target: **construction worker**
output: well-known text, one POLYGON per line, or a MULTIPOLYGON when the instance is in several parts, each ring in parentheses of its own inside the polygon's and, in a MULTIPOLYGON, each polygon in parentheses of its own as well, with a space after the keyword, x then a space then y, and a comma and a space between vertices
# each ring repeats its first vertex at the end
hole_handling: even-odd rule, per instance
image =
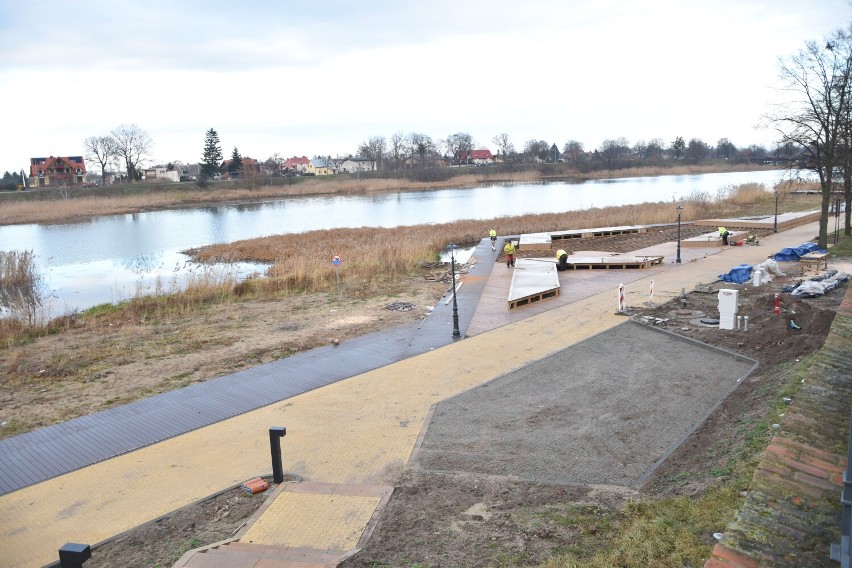
POLYGON ((507 268, 515 267, 515 257, 516 249, 514 245, 510 239, 503 248, 503 250, 506 256, 506 260, 507 268))
POLYGON ((753 234, 749 234, 747 238, 747 244, 754 246, 759 245, 759 239, 757 236, 753 234))
POLYGON ((568 256, 566 250, 560 249, 556 252, 557 268, 558 271, 563 271, 567 270, 567 260, 568 256))
POLYGON ((492 252, 496 250, 496 246, 497 234, 496 230, 492 228, 489 232, 489 236, 491 241, 492 252))
POLYGON ((730 234, 728 230, 724 227, 719 226, 718 230, 719 234, 722 239, 724 247, 728 245, 728 238, 730 234))

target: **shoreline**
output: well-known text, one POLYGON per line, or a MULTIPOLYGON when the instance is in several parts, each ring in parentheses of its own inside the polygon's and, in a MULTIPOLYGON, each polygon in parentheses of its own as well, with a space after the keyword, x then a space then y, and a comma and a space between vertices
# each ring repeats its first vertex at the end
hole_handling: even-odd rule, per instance
POLYGON ((51 197, 32 191, 0 196, 0 226, 28 224, 55 224, 87 221, 101 216, 139 213, 226 204, 242 204, 268 200, 326 195, 355 195, 382 194, 451 189, 464 189, 492 184, 543 183, 558 182, 581 183, 592 180, 777 170, 777 167, 746 165, 727 166, 723 164, 706 166, 680 166, 672 168, 646 167, 621 170, 602 170, 584 173, 560 168, 551 175, 541 170, 513 172, 498 171, 488 172, 460 170, 458 174, 441 181, 417 181, 404 178, 362 178, 349 175, 330 178, 299 178, 298 182, 285 185, 264 185, 258 188, 242 187, 239 182, 223 185, 218 181, 215 188, 202 188, 194 183, 172 185, 138 183, 115 188, 89 190, 84 194, 51 197))

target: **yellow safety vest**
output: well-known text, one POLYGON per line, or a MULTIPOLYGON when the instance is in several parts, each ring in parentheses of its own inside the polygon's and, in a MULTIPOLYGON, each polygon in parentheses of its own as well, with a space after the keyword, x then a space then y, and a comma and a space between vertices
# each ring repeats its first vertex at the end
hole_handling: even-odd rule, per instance
POLYGON ((556 252, 556 256, 557 262, 563 255, 567 255, 566 251, 561 249, 556 252))
POLYGON ((718 230, 719 234, 721 235, 727 231, 728 230, 724 227, 719 227, 718 230))
POLYGON ((489 236, 492 237, 496 237, 497 235, 497 234, 496 230, 492 229, 489 232, 489 236))
POLYGON ((510 242, 509 242, 504 246, 504 250, 505 254, 510 255, 514 255, 515 251, 515 249, 514 245, 510 242))

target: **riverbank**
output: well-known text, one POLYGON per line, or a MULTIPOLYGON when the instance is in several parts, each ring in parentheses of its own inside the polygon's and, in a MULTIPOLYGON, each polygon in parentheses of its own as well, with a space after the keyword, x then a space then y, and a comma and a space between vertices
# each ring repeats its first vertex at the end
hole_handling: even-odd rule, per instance
POLYGON ((372 194, 474 187, 502 183, 530 183, 554 181, 582 182, 594 179, 683 175, 745 171, 771 170, 776 168, 748 164, 738 165, 721 163, 709 165, 680 165, 672 167, 649 167, 581 172, 566 164, 545 164, 520 167, 448 168, 437 172, 434 179, 424 175, 412 179, 411 174, 395 173, 399 178, 383 172, 367 174, 348 174, 326 177, 271 178, 267 180, 218 181, 200 185, 195 183, 165 184, 138 183, 94 188, 74 188, 61 191, 44 189, 0 194, 0 225, 67 222, 83 220, 105 215, 123 214, 225 203, 239 203, 299 196, 372 194))
MULTIPOLYGON (((0 318, 0 438, 9 436, 205 380, 301 351, 424 317, 445 291, 449 276, 446 265, 437 262, 437 253, 451 240, 460 244, 478 243, 492 221, 460 221, 439 225, 316 231, 218 245, 195 251, 199 260, 257 260, 272 263, 268 276, 243 281, 198 279, 183 291, 164 289, 154 296, 141 296, 116 305, 107 304, 31 327, 0 318), (340 291, 338 295, 336 275, 324 251, 339 249, 346 242, 341 255, 348 260, 340 267, 340 291), (386 308, 401 303, 409 307, 405 312, 386 308)), ((572 213, 508 217, 493 221, 500 234, 519 234, 578 227, 671 223, 671 207, 656 203, 636 206, 610 207, 572 213)), ((684 221, 702 216, 771 214, 774 196, 760 188, 744 186, 722 200, 685 202, 684 221)), ((783 194, 782 211, 810 209, 818 203, 819 196, 783 194)))

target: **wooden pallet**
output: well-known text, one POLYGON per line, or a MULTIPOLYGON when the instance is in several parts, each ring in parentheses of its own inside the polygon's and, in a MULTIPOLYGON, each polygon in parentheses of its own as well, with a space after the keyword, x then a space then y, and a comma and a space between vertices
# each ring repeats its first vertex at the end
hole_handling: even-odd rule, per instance
POLYGON ((567 262, 567 269, 574 270, 578 270, 587 269, 591 270, 626 269, 646 269, 663 262, 664 256, 658 256, 631 257, 623 256, 595 257, 573 257, 569 256, 567 262))
POLYGON ((560 295, 560 290, 557 288, 533 294, 512 300, 508 300, 508 307, 511 309, 521 306, 537 302, 545 299, 554 297, 560 295))

